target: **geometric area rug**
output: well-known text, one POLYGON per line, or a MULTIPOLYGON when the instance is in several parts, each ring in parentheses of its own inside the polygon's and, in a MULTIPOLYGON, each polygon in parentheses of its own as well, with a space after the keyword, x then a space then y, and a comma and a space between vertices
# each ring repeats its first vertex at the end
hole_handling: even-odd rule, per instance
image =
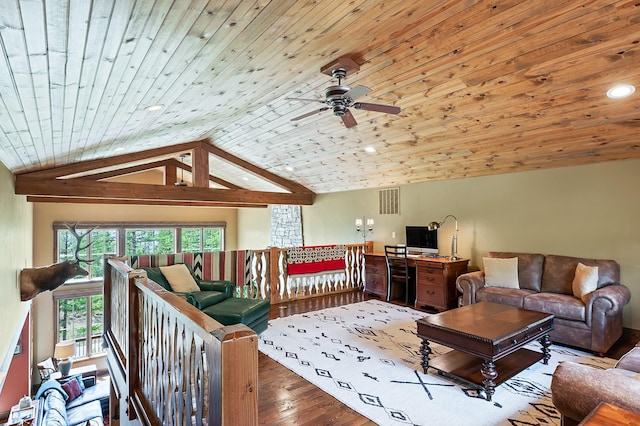
MULTIPOLYGON (((268 329, 260 335, 259 350, 364 416, 381 425, 560 425, 560 416, 552 403, 550 389, 552 375, 559 361, 572 361, 603 369, 614 367, 616 360, 596 357, 581 351, 556 345, 550 346, 551 356, 548 366, 538 362, 496 388, 492 401, 486 401, 483 394, 465 384, 440 376, 431 369, 423 375, 419 352, 420 340, 416 335, 416 320, 425 317, 426 313, 376 300, 363 302, 270 320, 268 329)), ((430 343, 433 358, 449 351, 447 347, 430 343)), ((540 343, 532 342, 527 347, 539 352, 540 343)))

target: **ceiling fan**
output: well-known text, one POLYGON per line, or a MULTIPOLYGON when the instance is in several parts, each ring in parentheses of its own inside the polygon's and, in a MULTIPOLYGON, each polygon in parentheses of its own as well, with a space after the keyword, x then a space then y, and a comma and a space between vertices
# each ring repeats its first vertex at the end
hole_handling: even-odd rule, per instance
MULTIPOLYGON (((311 99, 287 98, 287 100, 296 100, 308 102, 319 102, 328 105, 317 110, 295 117, 290 121, 297 121, 313 115, 321 113, 327 110, 332 110, 334 115, 340 117, 347 128, 355 127, 357 123, 349 108, 352 107, 356 109, 394 114, 399 114, 402 109, 396 106, 359 102, 355 102, 355 100, 371 92, 371 89, 365 86, 359 85, 353 88, 342 84, 342 80, 346 77, 349 66, 342 66, 340 62, 351 65, 351 69, 359 70, 359 66, 349 58, 342 58, 335 62, 335 68, 331 68, 331 77, 338 79, 338 84, 325 88, 325 99, 311 99)), ((325 72, 326 67, 321 71, 325 72)))

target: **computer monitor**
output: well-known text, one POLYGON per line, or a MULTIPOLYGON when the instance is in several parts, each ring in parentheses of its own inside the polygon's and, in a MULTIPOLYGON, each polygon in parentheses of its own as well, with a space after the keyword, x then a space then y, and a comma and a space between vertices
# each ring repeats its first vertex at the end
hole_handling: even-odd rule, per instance
POLYGON ((427 226, 406 226, 406 240, 407 252, 411 254, 437 255, 438 253, 437 230, 429 230, 427 226))

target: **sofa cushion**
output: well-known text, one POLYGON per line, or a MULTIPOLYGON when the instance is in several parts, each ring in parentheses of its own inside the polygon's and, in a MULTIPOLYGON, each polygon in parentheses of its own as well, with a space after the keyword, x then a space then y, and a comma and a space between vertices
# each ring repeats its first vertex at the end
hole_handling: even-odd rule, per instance
POLYGON ((545 261, 545 256, 541 254, 518 253, 510 252, 489 252, 487 257, 500 258, 509 258, 518 257, 518 279, 520 288, 539 292, 541 287, 543 268, 545 261))
POLYGON ((187 301, 192 305, 201 310, 227 299, 227 294, 217 291, 200 291, 198 292, 194 292, 187 294, 187 301))
POLYGON ((168 281, 172 291, 184 293, 199 291, 200 289, 185 264, 176 264, 174 265, 159 267, 162 273, 168 281))
POLYGON ((155 267, 142 267, 141 269, 147 273, 147 277, 156 283, 164 288, 165 290, 172 291, 170 284, 162 273, 159 268, 155 267))
POLYGON ((476 302, 481 302, 483 301, 497 303, 522 308, 524 297, 534 293, 532 290, 491 287, 484 287, 477 290, 476 295, 476 302))
POLYGON ((62 385, 66 383, 71 380, 76 380, 78 383, 81 389, 84 390, 85 386, 81 373, 76 375, 72 376, 62 379, 57 379, 58 382, 62 385))
POLYGON ((43 405, 43 416, 41 424, 49 426, 67 426, 68 422, 67 415, 67 411, 65 405, 65 399, 62 393, 56 389, 50 389, 44 392, 44 398, 41 402, 43 405))
POLYGON ((91 386, 87 386, 84 391, 79 397, 72 401, 69 401, 67 405, 67 409, 71 409, 84 404, 91 401, 97 400, 108 399, 110 395, 110 381, 107 379, 103 379, 98 381, 95 385, 91 386))
POLYGON ((587 301, 586 295, 596 290, 598 281, 598 266, 587 266, 579 262, 575 270, 575 274, 572 284, 573 296, 580 298, 585 302, 587 301))
POLYGON ((270 306, 269 302, 265 300, 237 298, 228 298, 221 302, 204 309, 202 311, 217 321, 224 325, 231 325, 241 323, 251 327, 254 331, 259 332, 266 328, 270 306))
POLYGON ((518 275, 518 257, 508 258, 497 258, 483 257, 483 261, 485 274, 485 286, 490 287, 519 288, 518 275))
POLYGON ((586 309, 584 304, 581 299, 569 295, 565 295, 554 293, 538 293, 525 296, 523 308, 526 309, 552 314, 556 317, 569 320, 585 322, 586 318, 586 309))
POLYGON ((96 400, 83 404, 84 405, 71 409, 67 409, 67 418, 69 426, 79 425, 80 424, 84 426, 88 422, 92 422, 89 424, 95 424, 98 420, 98 424, 102 424, 102 410, 100 402, 96 400))
POLYGON ((597 289, 612 283, 619 283, 620 277, 620 269, 618 263, 613 260, 608 260, 588 259, 554 255, 547 255, 544 264, 541 291, 562 294, 573 295, 572 285, 577 265, 581 263, 587 266, 598 266, 598 282, 597 289))
POLYGON ((75 399, 83 393, 83 389, 80 386, 77 380, 73 379, 75 380, 70 380, 63 384, 62 385, 63 390, 67 393, 68 397, 67 402, 71 401, 75 399))

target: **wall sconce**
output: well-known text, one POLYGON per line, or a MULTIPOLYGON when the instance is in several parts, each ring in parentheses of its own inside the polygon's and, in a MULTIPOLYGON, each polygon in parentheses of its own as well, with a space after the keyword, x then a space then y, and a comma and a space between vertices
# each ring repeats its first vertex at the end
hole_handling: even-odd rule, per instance
POLYGON ((64 377, 68 376, 72 366, 73 361, 72 358, 75 353, 75 341, 71 340, 56 343, 54 353, 54 358, 56 358, 58 364, 58 368, 63 378, 64 377))
POLYGON ((356 232, 358 232, 362 234, 363 238, 366 243, 366 235, 369 233, 373 233, 374 219, 368 218, 370 219, 366 219, 364 216, 362 219, 358 218, 355 221, 356 232), (366 224, 366 226, 362 225, 366 224))
POLYGON ((458 222, 456 217, 452 215, 448 215, 440 222, 430 222, 428 225, 428 229, 431 231, 436 230, 444 224, 448 217, 452 217, 455 221, 455 232, 452 236, 451 247, 451 253, 449 257, 450 260, 455 260, 460 259, 457 254, 458 246, 458 222))

